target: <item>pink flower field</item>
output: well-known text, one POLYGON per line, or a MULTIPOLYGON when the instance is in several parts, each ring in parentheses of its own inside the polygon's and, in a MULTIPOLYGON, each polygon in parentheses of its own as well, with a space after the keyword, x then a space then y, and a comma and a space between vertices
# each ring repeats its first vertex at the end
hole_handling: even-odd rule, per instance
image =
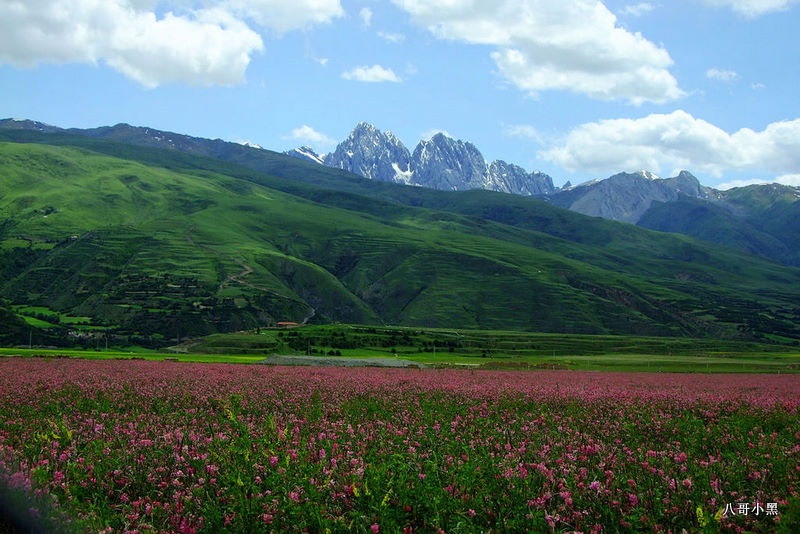
POLYGON ((67 532, 448 532, 799 532, 800 526, 800 375, 627 374, 560 371, 522 372, 308 368, 132 361, 55 360, 0 358, 0 478, 29 517, 50 519, 67 532))

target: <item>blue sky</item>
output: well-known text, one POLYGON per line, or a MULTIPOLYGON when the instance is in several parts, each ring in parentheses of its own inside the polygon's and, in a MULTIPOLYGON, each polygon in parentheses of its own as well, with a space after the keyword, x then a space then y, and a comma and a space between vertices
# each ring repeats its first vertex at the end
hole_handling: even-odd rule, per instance
POLYGON ((331 151, 360 120, 393 132, 412 150, 419 140, 441 130, 477 145, 487 160, 501 159, 550 174, 557 185, 644 169, 666 176, 687 168, 708 185, 726 186, 754 181, 777 181, 800 186, 800 0, 671 0, 667 2, 568 0, 31 0, 0 0, 0 116, 34 119, 64 127, 91 127, 125 122, 199 136, 254 143, 278 151, 308 143, 319 152, 331 151))

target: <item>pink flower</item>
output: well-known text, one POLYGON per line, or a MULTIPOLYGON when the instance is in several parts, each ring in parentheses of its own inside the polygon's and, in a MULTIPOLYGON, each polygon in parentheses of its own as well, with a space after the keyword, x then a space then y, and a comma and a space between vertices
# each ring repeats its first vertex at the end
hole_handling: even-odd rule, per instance
POLYGON ((373 533, 377 534, 379 531, 379 525, 376 523, 375 523, 371 525, 371 529, 373 533))

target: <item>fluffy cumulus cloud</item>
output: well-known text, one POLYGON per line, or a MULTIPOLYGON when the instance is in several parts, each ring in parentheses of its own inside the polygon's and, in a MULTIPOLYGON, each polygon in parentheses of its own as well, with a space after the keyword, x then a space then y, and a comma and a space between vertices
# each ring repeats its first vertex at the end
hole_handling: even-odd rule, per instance
POLYGON ((342 76, 344 79, 370 83, 389 82, 401 82, 402 80, 394 73, 392 69, 386 68, 377 64, 372 66, 359 66, 349 71, 344 72, 342 76))
POLYGON ((792 185, 790 186, 800 187, 800 173, 795 174, 787 174, 779 176, 775 179, 775 182, 780 183, 786 185, 792 185))
POLYGON ((709 5, 723 7, 728 7, 739 14, 749 18, 755 18, 768 13, 787 10, 794 4, 797 4, 800 0, 702 0, 709 5))
POLYGON ((637 33, 632 33, 616 24, 616 16, 597 0, 450 0, 439 2, 420 0, 392 0, 395 4, 407 11, 417 23, 426 26, 437 38, 494 46, 492 56, 501 74, 521 89, 534 93, 546 90, 569 90, 604 100, 624 99, 636 105, 646 102, 663 103, 685 95, 668 69, 673 62, 668 52, 637 33))
POLYGON ((32 67, 43 62, 67 63, 76 62, 95 64, 103 62, 148 88, 173 81, 197 85, 233 85, 243 82, 246 69, 253 55, 264 48, 261 36, 249 26, 248 19, 266 28, 285 31, 329 20, 342 12, 338 0, 223 0, 203 2, 198 10, 185 7, 194 4, 178 0, 159 2, 155 0, 11 0, 0 2, 0 61, 19 67, 32 67), (156 7, 163 7, 163 15, 156 12, 156 7))
POLYGON ((303 126, 293 129, 290 135, 285 137, 285 138, 317 146, 329 146, 335 144, 335 140, 307 125, 303 125, 303 126))
POLYGON ((800 172, 800 119, 772 123, 760 132, 744 128, 731 134, 682 110, 667 114, 652 114, 642 118, 604 120, 581 125, 568 134, 561 145, 540 152, 540 157, 559 164, 568 169, 605 173, 609 171, 647 169, 657 172, 685 169, 707 172, 717 176, 728 170, 765 170, 769 172, 791 174, 800 172))

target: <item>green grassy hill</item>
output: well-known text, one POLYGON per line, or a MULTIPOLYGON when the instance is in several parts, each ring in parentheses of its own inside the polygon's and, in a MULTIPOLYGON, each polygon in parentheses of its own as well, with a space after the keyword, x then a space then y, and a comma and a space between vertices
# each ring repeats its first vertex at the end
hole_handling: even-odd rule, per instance
POLYGON ((679 335, 786 340, 800 337, 800 271, 692 240, 572 213, 532 199, 482 191, 448 193, 369 181, 281 155, 254 151, 279 177, 221 160, 71 135, 0 131, 0 148, 0 296, 9 310, 15 305, 38 306, 62 316, 90 318, 82 324, 59 325, 91 340, 101 328, 137 342, 145 338, 165 339, 239 330, 282 321, 345 322, 602 334, 679 335))
POLYGON ((767 184, 732 189, 724 192, 724 199, 713 202, 687 198, 665 203, 655 202, 636 224, 645 228, 662 231, 680 233, 761 256, 793 266, 800 266, 800 196, 796 188, 775 184, 767 184))
POLYGON ((680 233, 775 260, 791 265, 800 265, 800 257, 796 249, 792 250, 778 238, 760 229, 756 223, 735 215, 725 207, 701 200, 685 198, 666 203, 656 202, 637 223, 640 227, 666 232, 680 233))

